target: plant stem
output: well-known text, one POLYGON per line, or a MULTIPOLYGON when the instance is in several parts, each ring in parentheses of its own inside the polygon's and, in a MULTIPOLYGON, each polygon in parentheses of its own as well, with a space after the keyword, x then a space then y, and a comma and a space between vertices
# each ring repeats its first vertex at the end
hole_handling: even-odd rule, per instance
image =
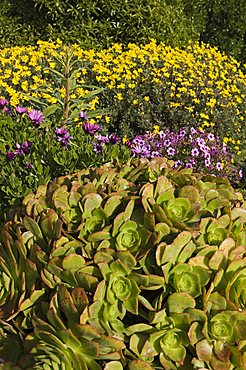
POLYGON ((69 79, 70 71, 70 62, 69 53, 69 49, 67 49, 67 61, 65 71, 65 94, 64 111, 64 124, 66 125, 68 118, 69 114, 69 110, 70 92, 70 77, 69 79))

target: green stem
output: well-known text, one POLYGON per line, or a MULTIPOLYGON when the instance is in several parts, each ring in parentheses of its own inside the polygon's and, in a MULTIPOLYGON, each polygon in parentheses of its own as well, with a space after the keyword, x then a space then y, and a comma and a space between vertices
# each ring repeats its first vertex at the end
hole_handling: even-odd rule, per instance
POLYGON ((69 50, 67 50, 67 61, 65 71, 65 79, 66 83, 65 88, 65 94, 64 111, 64 124, 66 125, 68 119, 69 113, 70 92, 70 81, 69 77, 70 73, 70 65, 69 50))

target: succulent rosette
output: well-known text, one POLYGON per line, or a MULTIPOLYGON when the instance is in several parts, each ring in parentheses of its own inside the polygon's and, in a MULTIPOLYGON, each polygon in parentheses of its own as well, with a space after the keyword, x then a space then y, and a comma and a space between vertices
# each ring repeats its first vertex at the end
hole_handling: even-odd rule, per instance
POLYGON ((202 332, 206 338, 196 343, 196 351, 199 359, 211 365, 213 370, 221 367, 223 369, 229 369, 232 365, 236 367, 242 366, 242 357, 240 353, 239 346, 242 341, 245 341, 246 336, 245 325, 245 313, 241 313, 234 311, 224 311, 215 315, 205 322, 202 332))
POLYGON ((185 292, 189 294, 195 298, 201 295, 204 289, 203 289, 209 281, 210 279, 211 272, 208 270, 199 266, 192 266, 188 264, 177 264, 170 272, 170 277, 173 278, 173 284, 176 292, 185 292))
POLYGON ((244 370, 246 341, 245 294, 245 203, 240 192, 233 190, 228 181, 214 177, 193 174, 191 169, 176 170, 164 159, 158 158, 150 161, 146 159, 132 160, 123 165, 110 163, 99 168, 89 168, 75 174, 61 177, 49 184, 39 187, 36 193, 27 195, 21 207, 10 211, 0 228, 0 357, 15 366, 19 362, 29 364, 34 369, 123 370, 195 369, 222 370, 244 370), (12 356, 12 342, 18 344, 17 356, 12 356))

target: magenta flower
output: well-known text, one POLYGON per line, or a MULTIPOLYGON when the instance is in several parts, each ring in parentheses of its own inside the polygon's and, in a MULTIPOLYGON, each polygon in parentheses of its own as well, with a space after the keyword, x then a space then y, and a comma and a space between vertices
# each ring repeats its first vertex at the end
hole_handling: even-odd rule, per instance
POLYGON ((113 144, 120 142, 120 139, 114 134, 110 134, 109 137, 109 141, 113 144))
POLYGON ((101 127, 97 124, 90 124, 89 122, 85 122, 82 126, 85 132, 91 135, 92 136, 94 136, 96 132, 101 131, 101 127))
POLYGON ((167 149, 167 153, 169 156, 173 156, 175 153, 175 149, 170 147, 167 149))
POLYGON ((32 142, 28 141, 26 141, 22 144, 17 143, 16 145, 16 149, 15 152, 14 152, 16 156, 18 155, 22 155, 29 154, 31 146, 32 146, 32 142))
POLYGON ((28 110, 26 107, 16 106, 16 108, 15 108, 17 113, 21 114, 21 115, 27 112, 28 110))
POLYGON ((6 156, 7 161, 13 161, 15 159, 16 155, 14 152, 10 151, 10 152, 5 153, 5 158, 6 156))
POLYGON ((88 120, 87 113, 87 111, 81 111, 79 115, 81 119, 82 118, 84 120, 88 120))
POLYGON ((192 149, 191 154, 193 157, 196 156, 196 158, 199 154, 199 150, 197 148, 193 148, 195 149, 192 149))
POLYGON ((101 154, 103 149, 102 148, 101 143, 99 143, 93 142, 93 149, 97 154, 101 154))
POLYGON ((223 168, 222 164, 219 162, 217 162, 216 165, 216 169, 219 171, 221 171, 223 168))
POLYGON ((66 146, 70 145, 70 144, 69 140, 73 138, 72 137, 69 133, 69 131, 65 128, 60 127, 62 128, 57 128, 55 131, 56 137, 58 141, 59 141, 62 146, 66 146))
POLYGON ((215 139, 214 135, 211 133, 210 132, 207 136, 209 141, 214 141, 215 139))
POLYGON ((109 138, 108 135, 104 136, 100 134, 99 134, 95 136, 98 142, 101 143, 107 143, 109 142, 109 138))
POLYGON ((9 101, 5 99, 0 99, 0 109, 3 109, 8 103, 9 105, 9 101))
POLYGON ((44 121, 45 117, 42 113, 41 111, 33 109, 34 110, 31 110, 28 114, 29 119, 33 122, 35 126, 39 126, 41 122, 42 123, 44 121))

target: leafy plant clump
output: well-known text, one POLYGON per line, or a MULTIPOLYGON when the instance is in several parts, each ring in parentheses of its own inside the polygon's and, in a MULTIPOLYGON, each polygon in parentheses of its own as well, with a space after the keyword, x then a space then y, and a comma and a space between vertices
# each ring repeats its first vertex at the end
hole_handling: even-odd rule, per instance
POLYGON ((5 368, 28 369, 122 370, 181 369, 243 370, 246 359, 245 303, 246 255, 246 205, 241 193, 235 191, 226 179, 208 175, 195 175, 190 168, 181 170, 173 169, 174 162, 161 158, 151 159, 130 159, 125 165, 106 164, 101 167, 83 170, 75 174, 59 177, 49 184, 40 186, 37 191, 26 196, 20 208, 10 210, 0 228, 0 274, 1 284, 0 307, 0 356, 3 360, 5 368))

